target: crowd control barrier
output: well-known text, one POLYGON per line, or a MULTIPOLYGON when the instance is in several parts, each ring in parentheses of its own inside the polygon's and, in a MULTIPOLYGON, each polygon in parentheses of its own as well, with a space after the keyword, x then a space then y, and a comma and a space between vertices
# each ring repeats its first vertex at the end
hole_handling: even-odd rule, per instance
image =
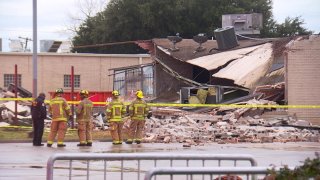
POLYGON ((47 160, 47 180, 53 180, 54 178, 57 180, 67 179, 71 180, 80 179, 111 179, 132 180, 136 179, 140 180, 143 175, 149 170, 154 167, 228 167, 243 166, 248 167, 257 166, 257 163, 251 155, 241 155, 219 154, 183 154, 185 153, 177 154, 170 154, 170 152, 164 153, 60 153, 54 154, 47 160))
MULTIPOLYGON (((146 172, 144 180, 152 180, 153 177, 166 175, 170 175, 170 179, 173 179, 173 175, 175 177, 189 175, 191 180, 196 179, 200 179, 197 175, 201 175, 201 179, 205 180, 207 179, 212 180, 239 180, 262 179, 268 179, 267 176, 271 167, 177 167, 173 168, 169 167, 157 167, 153 168, 146 172)), ((279 171, 280 169, 276 167, 275 171, 279 171)), ((291 167, 288 169, 295 169, 291 167)), ((270 177, 271 180, 275 178, 270 177)))

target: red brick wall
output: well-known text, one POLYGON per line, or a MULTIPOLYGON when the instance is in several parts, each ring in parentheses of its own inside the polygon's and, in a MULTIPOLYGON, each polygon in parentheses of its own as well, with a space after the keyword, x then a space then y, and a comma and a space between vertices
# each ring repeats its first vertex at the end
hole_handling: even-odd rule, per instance
MULTIPOLYGON (((289 105, 320 105, 320 36, 315 36, 308 39, 300 40, 296 40, 293 42, 289 43, 288 52, 286 62, 286 69, 287 97, 289 105)), ((314 124, 320 125, 320 109, 315 109, 307 108, 309 109, 297 108, 289 108, 288 112, 291 115, 296 114, 299 120, 300 119, 308 120, 314 124)))

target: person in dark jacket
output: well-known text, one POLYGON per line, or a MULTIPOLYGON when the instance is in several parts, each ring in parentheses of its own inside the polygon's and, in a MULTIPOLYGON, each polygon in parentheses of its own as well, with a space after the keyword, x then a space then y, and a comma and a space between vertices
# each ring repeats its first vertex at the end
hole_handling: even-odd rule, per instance
POLYGON ((46 106, 44 102, 45 98, 45 94, 44 93, 40 93, 38 97, 34 100, 32 104, 31 111, 33 123, 33 131, 34 129, 33 138, 33 146, 42 146, 45 144, 42 144, 42 138, 44 130, 44 119, 46 119, 47 113, 46 106))

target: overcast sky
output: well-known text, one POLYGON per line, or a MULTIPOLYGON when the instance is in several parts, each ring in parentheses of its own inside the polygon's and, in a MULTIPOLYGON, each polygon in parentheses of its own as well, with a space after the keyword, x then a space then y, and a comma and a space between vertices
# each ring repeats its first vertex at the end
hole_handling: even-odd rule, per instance
MULTIPOLYGON (((71 24, 70 17, 71 14, 75 15, 79 12, 79 8, 77 5, 78 0, 38 0, 38 40, 67 40, 71 38, 72 34, 65 31, 66 27, 71 24)), ((2 50, 6 52, 9 51, 9 39, 18 39, 18 37, 27 37, 32 39, 32 0, 0 0, 0 38, 2 38, 2 50)), ((274 19, 279 23, 283 23, 286 17, 295 17, 300 16, 305 22, 304 27, 317 33, 320 33, 320 0, 273 0, 273 11, 274 19)), ((32 42, 27 45, 31 48, 32 42)))

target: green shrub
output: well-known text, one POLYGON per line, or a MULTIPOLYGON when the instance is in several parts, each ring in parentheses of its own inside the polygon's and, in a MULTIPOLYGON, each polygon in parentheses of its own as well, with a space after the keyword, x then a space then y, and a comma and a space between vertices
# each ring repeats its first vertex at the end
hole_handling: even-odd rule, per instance
POLYGON ((289 166, 285 166, 278 171, 275 170, 275 168, 272 168, 269 172, 270 176, 269 177, 270 179, 283 180, 307 180, 311 179, 320 180, 320 158, 319 153, 316 152, 315 155, 317 156, 313 159, 307 158, 302 166, 297 167, 293 170, 291 170, 287 167, 289 166))

